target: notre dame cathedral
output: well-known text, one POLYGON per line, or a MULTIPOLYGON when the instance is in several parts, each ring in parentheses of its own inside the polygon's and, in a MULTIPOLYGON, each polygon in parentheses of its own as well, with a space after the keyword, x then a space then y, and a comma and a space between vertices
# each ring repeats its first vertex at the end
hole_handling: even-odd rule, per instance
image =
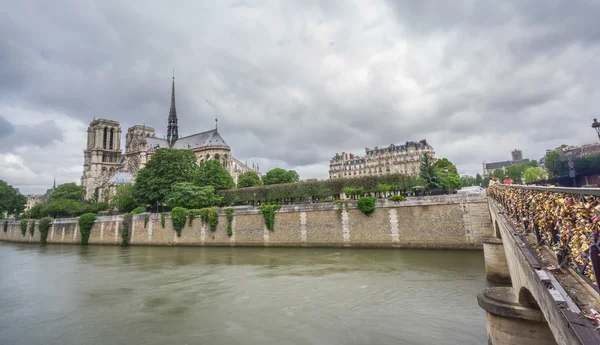
POLYGON ((108 202, 115 192, 118 185, 133 183, 135 176, 139 170, 143 168, 157 148, 174 148, 191 150, 196 155, 198 164, 210 159, 218 160, 233 178, 236 183, 239 175, 245 172, 254 171, 260 174, 258 166, 253 164, 252 168, 243 163, 232 156, 230 147, 215 129, 179 138, 178 129, 178 120, 175 103, 175 86, 173 77, 170 109, 168 119, 167 135, 165 139, 156 137, 154 128, 143 125, 136 125, 128 129, 125 138, 125 155, 121 151, 121 129, 118 121, 102 119, 93 120, 88 127, 87 142, 87 147, 84 151, 84 166, 80 184, 86 188, 86 199, 108 202))

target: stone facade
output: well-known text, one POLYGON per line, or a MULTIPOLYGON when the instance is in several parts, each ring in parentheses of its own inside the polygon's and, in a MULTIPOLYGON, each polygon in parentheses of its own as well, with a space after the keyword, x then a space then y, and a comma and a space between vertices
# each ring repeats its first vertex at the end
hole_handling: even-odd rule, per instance
MULTIPOLYGON (((349 202, 347 208, 334 204, 286 205, 276 212, 273 232, 266 229, 263 216, 259 209, 250 207, 234 207, 232 227, 233 235, 229 237, 226 231, 228 222, 224 210, 220 208, 218 226, 215 233, 197 217, 190 226, 188 221, 179 238, 173 229, 171 217, 167 215, 164 229, 161 223, 160 214, 151 214, 148 224, 144 225, 144 214, 134 216, 130 232, 129 245, 182 245, 205 246, 269 246, 292 247, 342 247, 460 249, 482 249, 482 238, 492 235, 492 228, 487 203, 481 195, 454 195, 432 197, 412 198, 405 202, 378 201, 375 211, 368 217, 358 210, 355 202, 349 202)), ((89 244, 117 244, 121 243, 122 216, 99 217, 91 230, 89 244)), ((76 219, 56 220, 49 231, 47 243, 80 243, 76 219)), ((11 222, 6 233, 0 232, 0 240, 23 242, 39 242, 39 234, 21 236, 18 222, 11 222)))
POLYGON ((373 149, 365 148, 365 156, 361 157, 357 155, 345 153, 335 155, 330 161, 330 166, 329 175, 330 179, 397 173, 413 176, 418 176, 420 169, 420 165, 421 155, 426 152, 431 154, 435 159, 435 153, 433 149, 424 139, 418 142, 407 142, 403 145, 399 145, 391 144, 390 146, 382 148, 376 147, 373 149))
POLYGON ((175 87, 173 79, 171 102, 168 121, 169 139, 157 138, 155 128, 142 125, 134 125, 128 129, 125 138, 125 155, 121 154, 120 138, 121 130, 118 121, 101 119, 92 121, 88 129, 87 147, 84 153, 84 168, 81 183, 86 189, 86 199, 95 199, 107 202, 114 194, 119 184, 132 183, 137 172, 144 167, 158 148, 174 148, 190 150, 196 155, 198 165, 207 160, 218 160, 229 173, 236 184, 240 174, 251 171, 260 172, 258 166, 250 167, 232 156, 230 147, 215 129, 183 137, 179 137, 177 125, 177 114, 175 104, 175 87))

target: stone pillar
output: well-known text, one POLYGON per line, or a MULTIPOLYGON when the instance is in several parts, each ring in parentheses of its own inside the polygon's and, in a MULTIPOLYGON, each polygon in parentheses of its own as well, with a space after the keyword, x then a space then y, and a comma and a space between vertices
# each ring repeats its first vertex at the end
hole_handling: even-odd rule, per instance
POLYGON ((484 238, 482 241, 483 245, 485 264, 486 277, 488 281, 504 284, 511 284, 511 279, 503 244, 501 239, 495 238, 484 238))
POLYGON ((518 303, 517 293, 515 289, 511 287, 495 287, 493 288, 488 288, 477 296, 479 306, 486 311, 486 320, 488 336, 488 344, 493 345, 556 345, 553 335, 540 310, 527 306, 518 303))

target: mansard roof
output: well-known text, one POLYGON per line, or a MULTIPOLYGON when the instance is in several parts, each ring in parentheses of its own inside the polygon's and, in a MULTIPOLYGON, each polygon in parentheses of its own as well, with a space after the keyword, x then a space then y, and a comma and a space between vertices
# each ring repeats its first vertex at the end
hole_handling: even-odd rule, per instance
POLYGON ((225 147, 229 148, 229 146, 220 135, 216 129, 203 132, 184 137, 178 139, 173 146, 174 148, 185 149, 193 149, 216 146, 225 147))

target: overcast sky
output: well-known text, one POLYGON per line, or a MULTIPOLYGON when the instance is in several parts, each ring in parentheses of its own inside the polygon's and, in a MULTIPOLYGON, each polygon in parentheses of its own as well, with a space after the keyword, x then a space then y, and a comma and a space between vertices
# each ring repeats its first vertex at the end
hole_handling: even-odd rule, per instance
POLYGON ((481 173, 481 161, 509 160, 511 149, 522 148, 525 158, 540 159, 546 150, 564 143, 578 145, 599 140, 590 126, 600 104, 600 2, 596 0, 433 1, 419 0, 290 1, 228 0, 219 1, 79 0, 4 0, 0 18, 0 177, 25 193, 45 192, 56 175, 57 183, 80 182, 87 125, 96 117, 120 121, 123 132, 134 123, 153 126, 161 137, 166 134, 172 69, 175 69, 179 133, 183 136, 214 128, 214 117, 219 118, 219 131, 239 160, 259 163, 262 171, 277 167, 297 170, 302 178, 327 178, 329 158, 343 151, 364 155, 364 148, 427 138, 439 157, 446 157, 457 164, 460 173, 481 173))

